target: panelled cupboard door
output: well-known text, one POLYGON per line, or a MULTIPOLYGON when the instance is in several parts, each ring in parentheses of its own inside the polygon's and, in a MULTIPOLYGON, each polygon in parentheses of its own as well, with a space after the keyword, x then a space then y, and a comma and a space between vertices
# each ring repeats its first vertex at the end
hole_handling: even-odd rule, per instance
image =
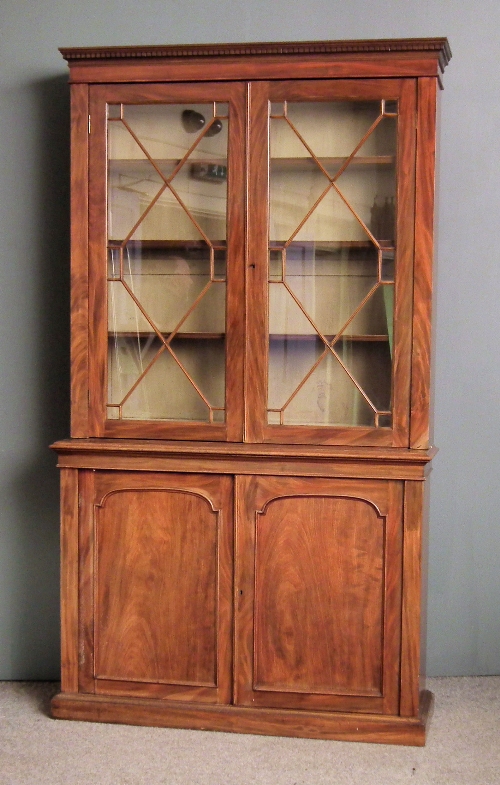
POLYGON ((227 704, 231 694, 231 657, 233 568, 232 478, 223 476, 161 474, 157 473, 90 471, 83 473, 84 505, 81 515, 81 609, 81 645, 84 655, 79 687, 84 692, 227 704))
POLYGON ((401 611, 402 483, 397 481, 361 480, 258 476, 237 478, 236 592, 235 702, 239 705, 398 714, 399 700, 400 624, 401 611))
POLYGON ((414 225, 416 80, 326 80, 252 83, 250 87, 249 146, 247 397, 246 440, 256 442, 382 445, 408 446, 409 426, 414 225))
POLYGON ((244 85, 228 83, 196 85, 103 85, 90 87, 89 188, 89 378, 90 435, 239 441, 242 437, 243 375, 243 342, 242 293, 244 289, 245 119, 246 107, 244 85))

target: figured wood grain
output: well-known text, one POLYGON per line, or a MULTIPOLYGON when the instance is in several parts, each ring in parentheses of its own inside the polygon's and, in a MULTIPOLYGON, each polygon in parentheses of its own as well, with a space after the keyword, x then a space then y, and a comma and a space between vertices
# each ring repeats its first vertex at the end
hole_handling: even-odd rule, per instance
POLYGON ((314 479, 310 478, 240 477, 237 486, 237 570, 235 581, 237 596, 237 666, 235 702, 242 705, 348 710, 366 712, 396 712, 399 696, 398 674, 401 559, 401 484, 382 482, 314 479))
POLYGON ((61 690, 67 692, 78 692, 78 687, 79 622, 78 601, 78 533, 79 512, 78 501, 78 471, 71 469, 61 469, 61 529, 60 542, 61 564, 60 585, 61 607, 61 690))
POLYGON ((438 80, 451 55, 446 39, 419 40, 105 48, 63 51, 70 63, 72 87, 72 437, 55 445, 62 471, 62 555, 63 692, 53 700, 53 716, 101 721, 404 744, 424 744, 432 697, 421 689, 425 544, 424 481, 435 451, 428 448, 429 372, 435 103, 438 80), (267 350, 268 100, 399 100, 397 259, 393 388, 395 392, 394 429, 267 426, 267 350), (107 345, 106 238, 106 103, 208 102, 230 102, 231 114, 228 161, 227 424, 105 421, 107 345), (89 160, 87 120, 90 94, 91 131, 89 160), (236 509, 236 554, 233 550, 233 504, 236 509))
POLYGON ((433 701, 433 695, 427 691, 422 694, 419 719, 350 713, 279 710, 233 706, 194 706, 190 704, 173 704, 165 701, 97 696, 57 695, 52 702, 52 715, 58 718, 119 723, 149 726, 187 728, 282 736, 421 746, 425 744, 426 728, 430 717, 433 701))
POLYGON ((406 482, 404 496, 404 527, 403 572, 402 640, 401 681, 401 692, 400 715, 414 717, 418 716, 421 681, 423 674, 421 655, 422 644, 426 645, 422 639, 422 625, 425 617, 422 606, 424 592, 422 571, 423 553, 423 538, 425 528, 423 502, 425 486, 421 483, 406 482))
POLYGON ((245 442, 258 442, 263 440, 267 401, 267 343, 268 321, 267 291, 268 245, 267 229, 269 218, 269 167, 268 88, 264 82, 249 85, 248 154, 248 205, 247 220, 246 309, 247 313, 245 358, 245 442))
POLYGON ((94 440, 84 442, 80 441, 59 443, 59 467, 75 468, 158 471, 177 471, 231 474, 311 475, 309 476, 423 480, 429 463, 436 451, 381 449, 367 451, 362 448, 329 448, 307 445, 295 448, 289 445, 240 445, 201 443, 167 443, 161 442, 94 440))
POLYGON ((231 635, 232 549, 231 478, 178 475, 156 475, 100 473, 96 475, 94 515, 95 539, 95 669, 96 691, 175 697, 203 701, 227 700, 229 687, 230 651, 222 643, 231 635))
POLYGON ((88 216, 88 85, 76 85, 71 91, 71 436, 76 437, 91 436, 88 419, 88 216))
POLYGON ((424 450, 398 448, 374 447, 369 450, 363 447, 351 446, 297 445, 279 444, 239 443, 213 444, 209 442, 188 442, 159 440, 93 439, 83 439, 75 440, 69 439, 56 442, 50 446, 61 456, 66 454, 105 453, 124 453, 130 456, 151 455, 191 455, 216 457, 222 455, 236 458, 241 456, 274 458, 307 457, 331 460, 339 459, 346 460, 350 459, 368 463, 380 461, 384 462, 409 463, 424 465, 430 462, 437 452, 437 448, 433 447, 424 450))
POLYGON ((79 692, 95 693, 94 668, 94 613, 95 591, 93 504, 95 472, 86 469, 79 472, 79 637, 79 692))
POLYGON ((328 78, 380 78, 438 76, 441 70, 435 54, 424 54, 402 53, 396 58, 387 53, 369 54, 363 56, 344 54, 337 57, 325 57, 321 55, 288 55, 280 56, 264 55, 254 59, 241 59, 236 56, 223 58, 201 58, 194 62, 173 58, 167 62, 153 61, 138 62, 133 59, 129 62, 112 61, 107 63, 77 62, 70 67, 72 83, 86 82, 90 83, 123 82, 188 82, 208 80, 246 80, 299 78, 303 79, 328 78))
POLYGON ((229 177, 228 184, 227 228, 228 232, 226 327, 226 386, 225 399, 227 423, 227 440, 232 441, 242 441, 244 437, 244 383, 245 303, 246 221, 246 161, 247 125, 246 86, 242 84, 231 85, 231 91, 224 100, 230 99, 228 154, 229 177))
POLYGON ((256 516, 256 589, 254 623, 255 646, 254 689, 311 693, 381 694, 384 521, 372 506, 358 499, 317 496, 302 496, 297 495, 272 499, 256 516))
POLYGON ((98 639, 96 643, 96 676, 100 679, 115 679, 129 681, 176 682, 198 686, 215 686, 216 590, 216 571, 217 515, 206 500, 189 492, 145 488, 117 490, 106 497, 96 509, 97 545, 97 591, 96 604, 98 639))
POLYGON ((90 90, 89 111, 91 127, 89 142, 89 326, 89 419, 91 436, 103 436, 106 411, 105 405, 107 400, 107 378, 106 369, 108 350, 107 327, 107 220, 107 109, 106 102, 100 99, 100 95, 95 88, 90 90))
POLYGON ((433 235, 434 217, 435 164, 436 148, 436 112, 437 90, 436 79, 420 79, 418 89, 417 160, 416 175, 415 220, 414 299, 412 371, 410 447, 423 448, 429 446, 429 429, 431 394, 430 370, 431 366, 430 354, 431 346, 433 235))
POLYGON ((410 424, 409 419, 411 375, 412 329, 412 298, 413 294, 412 277, 414 250, 414 237, 415 229, 413 212, 407 207, 415 202, 415 127, 417 88, 416 80, 406 80, 402 87, 399 102, 398 129, 398 168, 396 202, 397 206, 396 231, 395 286, 394 311, 393 394, 393 420, 394 446, 400 447, 408 445, 410 424))

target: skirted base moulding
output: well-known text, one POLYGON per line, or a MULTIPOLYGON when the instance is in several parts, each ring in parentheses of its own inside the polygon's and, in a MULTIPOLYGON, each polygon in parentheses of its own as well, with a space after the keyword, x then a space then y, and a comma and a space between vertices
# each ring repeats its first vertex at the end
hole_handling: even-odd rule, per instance
POLYGON ((52 714, 55 718, 157 727, 166 727, 296 737, 418 746, 425 746, 426 730, 432 713, 433 703, 433 694, 425 689, 420 695, 420 714, 418 718, 347 713, 300 711, 240 707, 231 705, 206 705, 166 702, 151 699, 114 697, 100 695, 59 693, 52 701, 52 714))

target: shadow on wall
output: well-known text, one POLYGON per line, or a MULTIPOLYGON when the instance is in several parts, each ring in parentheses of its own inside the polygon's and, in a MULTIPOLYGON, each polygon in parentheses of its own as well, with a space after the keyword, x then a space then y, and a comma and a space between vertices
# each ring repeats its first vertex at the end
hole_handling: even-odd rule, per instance
POLYGON ((31 445, 36 459, 17 480, 15 490, 20 528, 16 533, 18 548, 12 613, 15 620, 11 645, 11 662, 16 673, 21 673, 23 679, 57 679, 59 675, 59 488, 55 457, 48 445, 58 438, 69 436, 69 114, 69 90, 66 76, 33 82, 32 93, 38 122, 34 153, 37 169, 33 174, 37 215, 32 217, 39 229, 33 253, 33 274, 36 280, 35 301, 39 331, 32 338, 36 343, 37 368, 36 385, 32 397, 38 416, 39 427, 31 445))

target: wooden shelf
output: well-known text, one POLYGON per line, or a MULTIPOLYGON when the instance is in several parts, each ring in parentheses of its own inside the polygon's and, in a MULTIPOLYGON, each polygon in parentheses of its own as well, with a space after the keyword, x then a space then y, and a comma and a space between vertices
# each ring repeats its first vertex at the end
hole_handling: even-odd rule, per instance
MULTIPOLYGON (((339 341, 360 342, 388 342, 389 338, 388 335, 343 335, 339 337, 339 341)), ((302 341, 321 340, 319 335, 315 333, 307 334, 286 334, 270 334, 269 339, 277 341, 287 340, 302 341)), ((336 336, 332 335, 325 335, 326 339, 331 342, 336 336)))
MULTIPOLYGON (((175 335, 174 340, 178 339, 187 340, 225 340, 225 333, 192 332, 186 333, 180 332, 175 335)), ((108 339, 112 340, 116 338, 146 339, 158 335, 153 331, 118 331, 118 332, 108 332, 108 339)), ((271 341, 281 341, 285 340, 304 341, 320 340, 320 336, 316 333, 306 334, 277 334, 276 333, 268 335, 271 341)), ((359 342, 388 342, 389 339, 387 335, 381 335, 372 334, 368 335, 342 335, 338 341, 359 342)), ((331 342, 336 336, 333 335, 325 335, 326 339, 331 342)), ((162 333, 164 338, 168 338, 171 333, 162 333)))
MULTIPOLYGON (((315 252, 323 252, 330 253, 333 251, 342 249, 363 250, 376 250, 374 243, 369 240, 343 240, 321 241, 300 241, 294 241, 287 247, 295 249, 300 247, 307 248, 313 248, 315 252)), ((279 241, 275 240, 270 243, 270 251, 280 251, 288 241, 286 240, 279 241)), ((385 250, 395 250, 394 240, 378 240, 379 245, 385 250)))
MULTIPOLYGON (((142 172, 151 170, 156 171, 154 166, 148 158, 109 158, 108 163, 113 170, 128 174, 138 171, 142 172)), ((193 164, 202 164, 207 163, 211 165, 222 166, 227 166, 227 158, 221 157, 220 158, 202 159, 193 158, 189 157, 180 168, 189 167, 193 164)), ((166 170, 172 170, 179 164, 181 159, 159 159, 152 157, 153 162, 161 171, 166 170)))
MULTIPOLYGON (((286 157, 277 157, 271 159, 271 167, 273 172, 302 170, 305 169, 318 169, 315 159, 311 157, 296 157, 292 158, 286 157)), ((395 164, 395 156, 391 155, 384 156, 355 156, 349 163, 346 169, 354 167, 385 166, 390 166, 395 164)), ((347 161, 348 156, 340 157, 318 157, 318 161, 328 170, 332 168, 338 169, 347 161)))
MULTIPOLYGON (((166 250, 174 250, 178 249, 191 250, 209 250, 210 246, 202 240, 148 240, 129 240, 123 249, 166 250)), ((215 240, 211 242, 215 250, 226 250, 226 240, 215 240)), ((108 242, 108 250, 118 249, 121 245, 122 241, 115 239, 110 239, 108 242)))
MULTIPOLYGON (((179 339, 186 340, 225 340, 225 333, 193 332, 177 332, 173 340, 179 339)), ((115 337, 118 338, 146 339, 152 337, 157 337, 157 333, 151 330, 152 331, 126 331, 108 332, 108 340, 113 340, 115 337)), ((171 333, 162 333, 164 338, 168 339, 171 333)))
MULTIPOLYGON (((318 168, 314 157, 279 157, 271 158, 272 171, 285 171, 309 168, 318 168)), ((108 160, 109 165, 126 173, 142 169, 154 168, 150 160, 146 158, 114 158, 108 160)), ((387 166, 395 165, 395 156, 391 155, 382 156, 355 156, 349 163, 348 167, 387 166)), ((331 167, 340 168, 349 156, 322 157, 318 156, 320 163, 327 169, 331 167)), ((227 166, 227 159, 222 157, 208 160, 188 158, 182 168, 187 165, 206 163, 213 165, 227 166)), ((176 167, 181 159, 153 159, 157 167, 161 170, 176 167)))
MULTIPOLYGON (((302 241, 298 240, 291 243, 288 247, 292 249, 303 248, 313 248, 316 253, 330 253, 340 249, 359 250, 376 250, 376 246, 370 240, 351 240, 313 241, 302 241)), ((208 250, 209 246, 202 240, 176 240, 149 239, 145 240, 129 240, 124 249, 167 250, 185 249, 190 250, 208 250)), ((285 245, 287 240, 281 241, 271 241, 270 246, 270 251, 279 252, 285 245)), ((394 242, 390 240, 378 240, 379 244, 384 250, 391 251, 395 250, 394 242)), ((215 250, 226 250, 226 240, 214 240, 210 242, 215 250)), ((110 239, 108 243, 108 249, 113 250, 121 247, 122 240, 110 239)))

